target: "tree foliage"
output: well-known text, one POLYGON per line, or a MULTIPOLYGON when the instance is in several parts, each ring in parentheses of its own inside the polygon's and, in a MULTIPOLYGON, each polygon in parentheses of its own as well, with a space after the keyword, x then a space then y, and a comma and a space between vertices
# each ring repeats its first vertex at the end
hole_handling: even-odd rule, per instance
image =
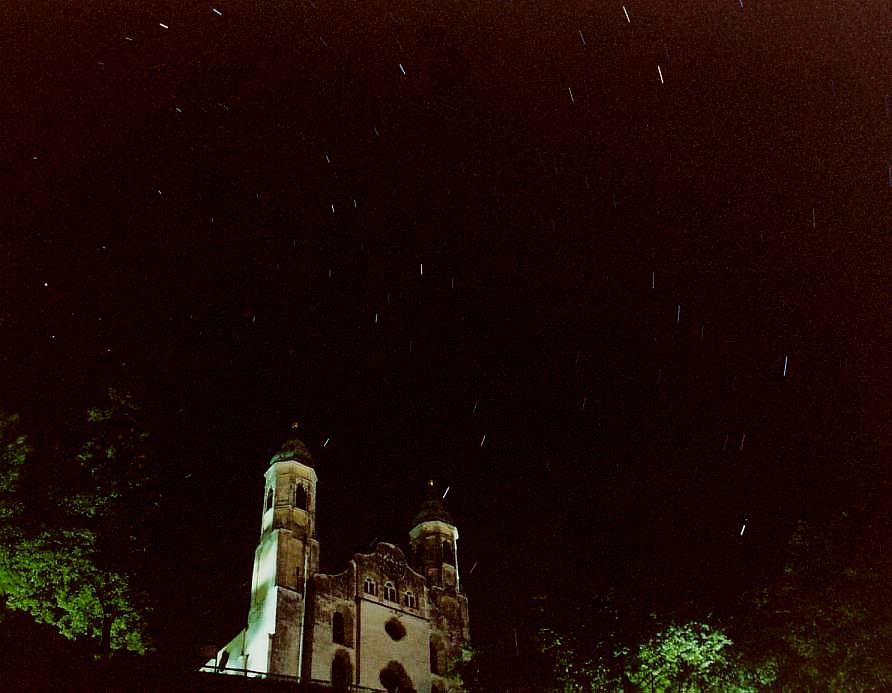
POLYGON ((775 583, 757 591, 753 598, 752 617, 747 625, 751 634, 749 646, 755 656, 778 661, 778 683, 785 690, 892 690, 892 563, 884 537, 883 522, 855 521, 845 512, 820 528, 806 521, 798 522, 791 533, 783 572, 775 583))
POLYGON ((757 667, 750 663, 724 630, 703 621, 681 621, 660 625, 655 615, 635 614, 634 609, 622 608, 613 596, 592 595, 583 602, 573 598, 564 604, 542 599, 538 610, 539 622, 536 641, 540 664, 548 671, 547 681, 538 690, 560 691, 564 693, 590 691, 755 691, 772 683, 776 672, 771 662, 761 662, 757 667))
POLYGON ((732 641, 724 632, 705 623, 690 622, 681 625, 671 624, 639 646, 636 654, 630 663, 628 674, 629 680, 643 690, 660 691, 730 691, 745 692, 756 691, 772 682, 776 673, 769 664, 753 671, 743 665, 739 653, 734 650, 732 641))
POLYGON ((149 489, 152 478, 148 466, 148 435, 141 427, 139 408, 126 390, 110 389, 104 405, 88 410, 80 443, 75 443, 71 449, 50 446, 38 460, 15 415, 0 416, 0 542, 0 589, 9 608, 28 611, 37 621, 53 625, 64 637, 88 636, 100 642, 103 653, 117 648, 144 653, 147 643, 145 616, 147 609, 143 596, 134 587, 134 577, 140 566, 138 558, 142 550, 139 528, 147 510, 158 503, 149 489))
POLYGON ((33 451, 21 429, 18 415, 0 412, 0 522, 9 523, 15 518, 20 517, 24 507, 20 492, 21 480, 25 463, 28 455, 33 451))
POLYGON ((610 691, 743 691, 774 690, 849 691, 892 690, 892 555, 888 550, 892 525, 884 508, 865 505, 859 512, 843 513, 820 524, 800 520, 791 530, 783 563, 778 563, 778 571, 748 593, 720 618, 647 618, 619 606, 613 598, 592 595, 583 600, 575 589, 565 598, 540 598, 532 617, 535 635, 526 648, 522 637, 518 656, 514 656, 515 643, 498 649, 484 643, 463 668, 469 690, 610 691))
MULTIPOLYGON (((574 691, 593 691, 619 687, 621 682, 612 671, 611 662, 608 658, 582 654, 567 642, 568 638, 560 633, 546 627, 539 632, 544 653, 548 659, 554 679, 552 689, 569 692, 574 691)), ((619 652, 614 655, 620 657, 625 653, 619 652)))
POLYGON ((37 621, 54 625, 62 635, 71 639, 84 635, 100 639, 107 637, 110 648, 144 652, 144 620, 135 605, 128 578, 124 573, 99 569, 96 560, 96 536, 87 530, 64 529, 44 532, 16 543, 15 552, 4 561, 4 572, 8 578, 4 585, 8 607, 29 612, 37 621))

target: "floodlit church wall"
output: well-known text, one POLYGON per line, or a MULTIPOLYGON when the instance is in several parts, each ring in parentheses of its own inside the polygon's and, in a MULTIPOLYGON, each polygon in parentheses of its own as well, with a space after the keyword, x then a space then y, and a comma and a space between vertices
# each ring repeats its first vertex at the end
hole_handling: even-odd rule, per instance
POLYGON ((278 532, 277 545, 278 554, 276 564, 276 584, 289 588, 301 593, 303 589, 303 573, 305 562, 304 557, 305 545, 301 538, 295 536, 289 532, 278 532))
POLYGON ((300 633, 300 626, 303 613, 303 601, 300 595, 292 590, 279 588, 277 592, 277 602, 275 630, 270 639, 271 653, 269 660, 269 673, 296 677, 298 673, 298 668, 300 633))
POLYGON ((359 652, 361 679, 359 685, 381 689, 380 672, 392 662, 400 663, 411 680, 418 693, 430 693, 431 679, 429 663, 429 643, 430 629, 427 621, 420 617, 385 604, 362 599, 360 603, 359 632, 361 647, 359 652), (405 630, 405 636, 396 641, 388 633, 386 626, 391 619, 396 619, 405 630))
POLYGON ((273 535, 267 535, 262 539, 255 552, 254 571, 252 578, 252 586, 251 590, 252 598, 251 609, 254 610, 258 603, 262 602, 270 588, 274 585, 276 576, 277 540, 273 535))
POLYGON ((268 671, 269 656, 270 632, 262 628, 255 628, 249 623, 246 639, 245 650, 246 668, 251 671, 258 672, 264 672, 268 671))
POLYGON ((256 671, 266 671, 268 663, 269 637, 276 630, 276 568, 278 548, 278 540, 274 534, 267 534, 263 538, 255 554, 254 575, 252 581, 252 592, 245 646, 245 651, 247 658, 247 668, 256 671))
POLYGON ((460 645, 469 640, 468 607, 467 599, 464 595, 435 588, 431 592, 431 599, 433 603, 430 621, 432 629, 441 633, 450 644, 450 649, 457 650, 460 645))
POLYGON ((348 657, 351 670, 355 676, 356 611, 354 570, 351 562, 351 568, 337 575, 316 574, 313 579, 312 665, 311 678, 318 680, 330 680, 332 664, 336 656, 348 657), (334 621, 336 613, 340 615, 343 632, 343 642, 335 642, 334 621))

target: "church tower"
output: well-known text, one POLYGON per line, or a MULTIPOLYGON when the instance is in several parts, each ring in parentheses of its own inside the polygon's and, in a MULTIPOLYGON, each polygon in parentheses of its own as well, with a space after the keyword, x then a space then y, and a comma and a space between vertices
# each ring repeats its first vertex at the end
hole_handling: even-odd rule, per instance
POLYGON ((428 658, 431 681, 429 690, 433 693, 443 692, 453 689, 455 682, 449 678, 449 663, 462 656, 462 649, 469 641, 468 618, 468 600, 460 591, 457 543, 459 534, 450 514, 446 511, 441 497, 437 492, 433 482, 429 481, 427 491, 427 498, 413 520, 410 532, 410 553, 413 569, 424 577, 429 606, 428 620, 430 629, 428 658))
POLYGON ((317 478, 310 453, 300 440, 293 438, 284 443, 280 450, 272 456, 265 476, 260 539, 255 552, 248 623, 245 634, 246 670, 296 677, 302 665, 307 613, 306 603, 307 579, 318 571, 319 547, 316 535, 315 511, 317 478))
POLYGON ((410 552, 413 568, 425 577, 429 587, 438 587, 451 591, 459 591, 459 576, 457 554, 458 531, 437 492, 431 479, 427 488, 427 500, 423 503, 420 511, 415 515, 410 532, 410 552))

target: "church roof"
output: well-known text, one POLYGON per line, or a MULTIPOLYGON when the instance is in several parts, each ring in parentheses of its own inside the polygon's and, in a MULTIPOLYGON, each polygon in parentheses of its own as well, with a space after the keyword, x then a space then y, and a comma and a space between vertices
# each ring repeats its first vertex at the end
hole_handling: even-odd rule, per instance
POLYGON ((434 487, 433 480, 428 484, 428 497, 423 503, 421 508, 412 521, 414 526, 426 521, 435 520, 443 521, 450 524, 454 524, 451 516, 446 510, 442 499, 438 494, 434 487))
POLYGON ((303 464, 309 467, 313 467, 314 463, 311 454, 303 442, 297 438, 290 438, 284 442, 280 449, 272 457, 270 464, 281 461, 293 460, 303 464))
POLYGON ((446 510, 441 500, 428 500, 423 503, 420 511, 415 516, 413 520, 413 526, 426 521, 437 520, 452 524, 453 522, 451 515, 446 510))

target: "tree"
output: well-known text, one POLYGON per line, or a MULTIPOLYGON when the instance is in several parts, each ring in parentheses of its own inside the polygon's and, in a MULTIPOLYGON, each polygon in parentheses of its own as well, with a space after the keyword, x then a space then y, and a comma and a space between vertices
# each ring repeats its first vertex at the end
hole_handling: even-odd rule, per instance
POLYGON ((639 646, 629 668, 628 679, 643 690, 658 691, 737 691, 741 692, 758 691, 759 687, 768 685, 773 681, 774 673, 772 666, 766 666, 754 671, 741 664, 739 655, 731 649, 732 641, 724 632, 704 623, 691 622, 681 625, 670 625, 639 646))
POLYGON ((549 690, 570 692, 583 691, 622 690, 627 681, 625 669, 630 650, 634 645, 634 615, 620 609, 613 594, 592 594, 588 599, 581 601, 574 599, 566 602, 542 597, 538 598, 538 621, 537 642, 543 665, 550 672, 549 690))
POLYGON ((558 689, 561 685, 559 673, 553 665, 552 652, 544 652, 542 628, 554 627, 556 632, 563 633, 563 623, 552 603, 544 597, 537 597, 531 602, 506 603, 504 614, 482 621, 475 630, 473 647, 462 651, 452 664, 450 675, 455 674, 460 678, 465 689, 471 693, 531 693, 558 689))
POLYGON ((144 653, 147 643, 145 597, 132 586, 141 562, 140 527, 148 509, 157 505, 156 493, 151 492, 146 433, 141 428, 139 408, 126 390, 110 389, 104 405, 88 410, 82 442, 67 451, 54 448, 52 454, 37 460, 15 414, 0 417, 0 579, 0 589, 9 608, 27 611, 39 622, 51 624, 65 637, 87 636, 98 640, 104 657, 115 648, 144 653))
POLYGON ((790 535, 784 569, 776 581, 752 595, 751 618, 745 627, 749 637, 748 647, 756 658, 774 658, 778 663, 778 683, 783 690, 869 690, 892 689, 892 564, 884 531, 888 526, 881 518, 861 517, 859 522, 850 513, 842 513, 820 526, 804 521, 797 522, 790 535))
MULTIPOLYGON (((609 658, 586 655, 580 652, 571 642, 571 638, 550 628, 543 628, 539 634, 543 653, 549 660, 550 667, 556 679, 554 689, 564 691, 568 693, 578 691, 592 691, 621 688, 621 682, 615 675, 611 675, 611 668, 609 658)), ((624 656, 624 651, 613 653, 616 658, 624 656)))
POLYGON ((42 532, 32 537, 22 538, 2 560, 2 587, 6 595, 6 604, 9 608, 27 611, 39 622, 54 625, 61 634, 71 639, 84 635, 99 639, 101 650, 106 656, 110 649, 125 649, 141 653, 145 651, 145 625, 125 573, 100 569, 97 565, 96 536, 87 530, 56 529, 42 532))
POLYGON ((528 648, 526 642, 515 644, 513 629, 509 629, 496 636, 495 632, 482 637, 478 630, 477 641, 472 648, 464 649, 452 664, 449 674, 460 679, 464 689, 472 693, 522 693, 548 690, 554 678, 540 652, 528 648))
POLYGON ((24 505, 19 493, 24 465, 28 456, 33 451, 20 427, 20 420, 18 415, 0 412, 0 523, 9 523, 21 516, 24 505))
POLYGON ((538 645, 542 658, 540 662, 549 673, 547 684, 537 689, 564 692, 641 690, 646 691, 755 691, 773 682, 775 672, 770 662, 757 666, 750 665, 723 630, 704 622, 692 621, 657 627, 656 615, 639 614, 634 607, 623 609, 609 593, 582 601, 573 598, 565 602, 543 598, 539 600, 539 616, 538 645))

